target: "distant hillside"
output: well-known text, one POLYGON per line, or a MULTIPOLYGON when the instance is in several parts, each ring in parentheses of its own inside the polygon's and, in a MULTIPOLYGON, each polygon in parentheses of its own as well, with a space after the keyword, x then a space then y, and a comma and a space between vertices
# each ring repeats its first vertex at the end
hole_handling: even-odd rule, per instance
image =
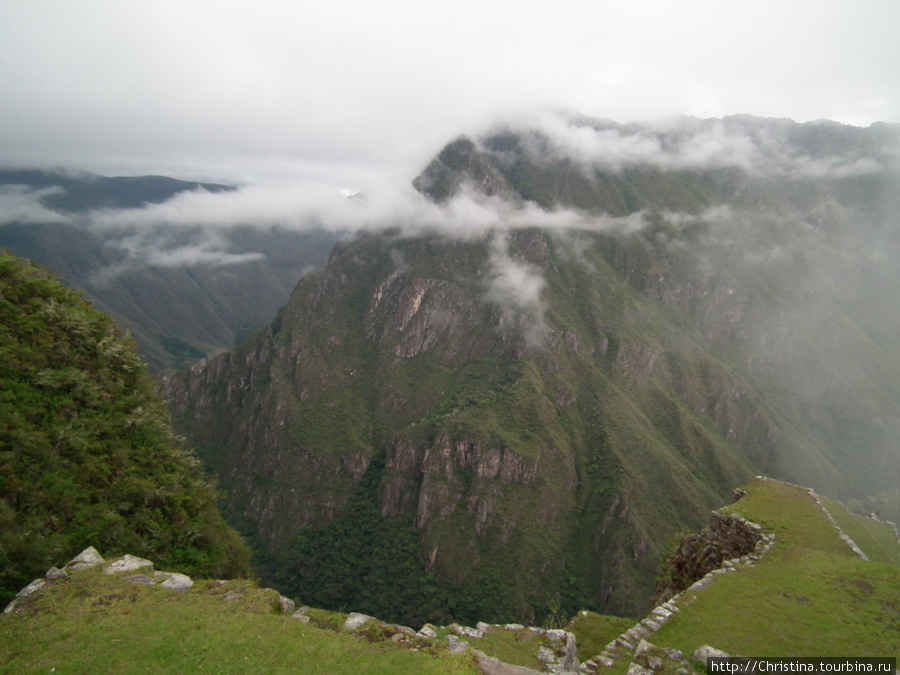
POLYGON ((811 486, 834 497, 864 496, 896 485, 900 472, 900 315, 895 310, 900 291, 900 204, 894 127, 849 128, 834 124, 731 118, 691 122, 666 131, 565 118, 549 128, 501 128, 481 139, 458 139, 445 148, 414 183, 457 219, 448 224, 363 232, 336 247, 323 271, 304 277, 272 324, 231 352, 176 376, 167 385, 178 428, 222 481, 230 517, 253 539, 263 577, 285 591, 332 608, 351 605, 392 620, 443 618, 532 621, 558 605, 634 616, 647 608, 656 569, 672 531, 700 526, 699 516, 726 499, 733 488, 759 472, 811 486), (402 551, 409 563, 399 575, 391 561, 402 551))
POLYGON ((124 337, 112 319, 93 308, 90 303, 52 278, 46 271, 0 249, 0 524, 0 604, 9 600, 19 589, 58 561, 96 543, 108 550, 146 555, 198 575, 239 576, 249 575, 249 552, 237 534, 224 523, 207 479, 197 460, 184 451, 170 428, 168 413, 130 338, 124 337))
POLYGON ((165 201, 186 191, 226 192, 229 186, 185 182, 162 176, 118 177, 33 171, 0 171, 0 245, 49 268, 69 286, 83 289, 100 309, 112 315, 135 336, 144 359, 156 370, 187 365, 213 351, 231 347, 266 324, 285 301, 302 274, 323 264, 336 236, 315 229, 303 233, 271 228, 256 228, 251 221, 243 227, 204 228, 157 225, 138 228, 124 224, 92 225, 89 213, 104 209, 136 209, 165 201), (191 261, 200 254, 205 262, 191 261), (217 258, 211 247, 223 252, 217 258), (234 264, 218 264, 220 258, 234 264))

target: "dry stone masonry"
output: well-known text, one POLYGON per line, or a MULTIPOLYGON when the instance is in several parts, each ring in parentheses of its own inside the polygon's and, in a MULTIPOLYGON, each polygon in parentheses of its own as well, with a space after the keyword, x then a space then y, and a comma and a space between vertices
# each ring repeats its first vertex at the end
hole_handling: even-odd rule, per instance
MULTIPOLYGON (((807 491, 815 502, 822 510, 843 541, 847 544, 859 559, 868 562, 868 557, 859 547, 852 538, 847 535, 837 523, 831 514, 822 502, 819 496, 813 489, 784 481, 776 481, 770 478, 761 476, 757 476, 757 480, 763 480, 775 482, 780 482, 807 491)), ((896 533, 897 527, 892 523, 888 523, 893 526, 896 533)), ((898 541, 900 541, 900 534, 898 534, 898 541)))
MULTIPOLYGON (((605 650, 581 664, 580 673, 595 673, 606 667, 614 666, 619 659, 630 658, 629 675, 648 675, 660 669, 684 675, 694 672, 681 653, 675 650, 657 648, 648 639, 679 612, 678 604, 689 605, 695 595, 713 583, 718 576, 754 566, 775 544, 776 535, 764 533, 761 526, 736 515, 725 515, 713 510, 711 514, 710 527, 699 534, 687 536, 675 554, 679 572, 683 573, 683 578, 693 580, 688 587, 676 592, 670 589, 660 597, 661 602, 643 619, 606 645, 605 650)), ((702 649, 718 651, 705 645, 702 649)))

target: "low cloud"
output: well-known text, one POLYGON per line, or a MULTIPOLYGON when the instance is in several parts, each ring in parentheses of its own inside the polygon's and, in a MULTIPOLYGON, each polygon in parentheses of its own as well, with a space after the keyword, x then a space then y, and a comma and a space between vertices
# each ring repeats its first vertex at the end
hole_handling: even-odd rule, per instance
MULTIPOLYGON (((127 209, 99 209, 83 214, 61 214, 45 207, 40 200, 59 193, 63 188, 31 189, 17 185, 0 188, 0 222, 76 222, 96 233, 130 265, 160 266, 237 265, 263 259, 263 253, 236 245, 228 235, 233 228, 281 228, 294 231, 326 230, 338 235, 363 230, 392 230, 404 236, 440 236, 459 239, 483 238, 494 232, 536 227, 555 232, 601 232, 631 234, 646 227, 649 215, 641 211, 622 217, 565 209, 546 210, 531 202, 513 203, 466 188, 449 201, 438 205, 405 182, 366 175, 356 185, 338 185, 312 182, 253 185, 223 192, 185 191, 162 203, 127 209)), ((897 149, 889 144, 877 151, 857 144, 854 128, 825 123, 819 126, 740 117, 711 120, 680 118, 651 126, 631 126, 555 113, 508 122, 504 128, 518 130, 525 152, 538 161, 570 158, 590 172, 599 169, 618 171, 630 166, 652 166, 664 170, 694 170, 733 167, 754 175, 776 176, 782 179, 856 176, 878 171, 897 162, 897 149), (813 155, 819 134, 838 139, 823 146, 847 152, 813 155)), ((690 225, 698 217, 666 212, 660 215, 673 226, 690 225)), ((734 214, 711 211, 698 216, 706 222, 733 220, 734 214)), ((507 150, 488 148, 484 151, 497 163, 514 159, 507 150)), ((498 285, 516 273, 511 267, 508 274, 497 275, 498 285)), ((105 270, 102 277, 112 279, 118 266, 105 270)))
POLYGON ((12 223, 71 223, 71 217, 47 208, 41 201, 43 198, 64 193, 63 188, 53 187, 37 189, 22 185, 0 185, 0 226, 12 223))
POLYGON ((497 305, 502 313, 501 326, 513 322, 523 327, 526 343, 530 346, 541 344, 546 328, 544 317, 544 306, 540 295, 546 283, 538 267, 513 258, 509 255, 509 232, 500 230, 494 234, 489 247, 489 275, 484 299, 497 305))
POLYGON ((243 252, 235 253, 227 251, 228 243, 218 232, 211 232, 207 229, 201 229, 194 232, 193 241, 186 243, 173 243, 165 232, 145 232, 120 239, 115 242, 115 247, 124 252, 133 260, 142 260, 145 264, 155 267, 169 267, 203 265, 220 266, 238 264, 259 260, 264 257, 261 253, 251 252, 243 252))
MULTIPOLYGON (((824 130, 828 124, 840 130, 835 136, 850 134, 860 130, 827 122, 797 125, 790 121, 763 124, 751 117, 725 118, 721 120, 701 120, 693 118, 676 118, 638 127, 600 121, 579 119, 570 115, 551 113, 508 122, 509 128, 522 134, 531 158, 571 159, 589 170, 598 169, 618 172, 628 167, 650 166, 665 170, 704 170, 735 167, 752 175, 795 178, 842 178, 873 173, 883 169, 886 163, 896 164, 897 147, 876 148, 881 157, 858 156, 858 149, 849 143, 835 154, 814 156, 820 149, 818 142, 807 148, 802 134, 816 131, 815 124, 824 130)), ((834 142, 839 146, 844 140, 834 142)))
POLYGON ((569 209, 545 210, 530 202, 522 206, 466 190, 446 204, 436 204, 410 186, 382 183, 366 186, 358 191, 322 185, 282 186, 253 186, 227 192, 209 192, 202 190, 181 193, 161 204, 153 204, 137 209, 105 209, 90 212, 86 218, 90 227, 101 232, 139 230, 150 227, 198 227, 210 229, 246 226, 266 228, 279 227, 298 230, 324 229, 340 233, 366 229, 372 230, 399 228, 411 235, 436 233, 454 237, 482 236, 485 231, 498 227, 512 228, 541 227, 552 229, 573 229, 633 231, 643 226, 643 215, 637 214, 622 218, 589 214, 569 209))
POLYGON ((642 228, 646 221, 643 212, 621 217, 590 214, 569 209, 545 210, 532 203, 517 205, 467 190, 445 204, 436 204, 410 187, 378 182, 364 187, 361 192, 322 185, 286 186, 251 186, 227 192, 209 192, 202 190, 182 193, 161 204, 152 204, 136 209, 104 209, 87 213, 84 223, 133 262, 152 266, 227 265, 259 260, 263 255, 255 251, 234 251, 227 236, 228 229, 239 227, 280 228, 301 231, 320 229, 342 234, 358 231, 399 230, 403 236, 439 236, 455 239, 481 238, 492 231, 534 227, 560 231, 582 230, 630 233, 642 228))

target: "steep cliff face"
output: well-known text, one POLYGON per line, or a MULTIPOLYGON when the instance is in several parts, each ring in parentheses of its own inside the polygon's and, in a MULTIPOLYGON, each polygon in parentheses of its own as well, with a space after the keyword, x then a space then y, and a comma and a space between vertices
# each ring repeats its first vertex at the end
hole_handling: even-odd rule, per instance
MULTIPOLYGON (((699 527, 698 519, 752 474, 765 473, 804 482, 839 495, 858 482, 896 477, 899 463, 887 440, 900 426, 889 406, 900 400, 891 344, 872 337, 887 326, 850 301, 863 278, 843 253, 868 250, 885 206, 861 208, 857 195, 878 177, 859 179, 855 190, 844 181, 774 180, 738 169, 674 170, 635 167, 614 171, 588 170, 521 134, 502 133, 479 142, 455 141, 415 183, 439 201, 466 190, 597 215, 602 227, 487 229, 482 235, 363 233, 337 247, 323 272, 305 277, 271 325, 233 351, 173 377, 166 385, 179 426, 221 479, 231 515, 254 535, 271 564, 262 573, 275 575, 290 542, 305 532, 324 532, 335 522, 356 538, 343 513, 362 500, 376 501, 380 521, 401 524, 415 537, 421 571, 468 599, 489 592, 501 599, 487 619, 531 619, 557 597, 571 611, 584 606, 632 615, 647 606, 660 557, 673 530, 699 527)), ((303 537, 292 591, 309 595, 314 553, 303 537)), ((420 611, 464 616, 462 604, 443 594, 438 605, 420 611)), ((387 582, 378 592, 399 600, 402 593, 387 582)), ((362 545, 354 555, 378 557, 362 545)))
POLYGON ((542 273, 555 300, 541 310, 489 299, 498 264, 491 252, 494 235, 468 244, 366 237, 336 253, 323 273, 301 281, 289 305, 269 328, 233 351, 173 379, 168 386, 177 419, 221 478, 231 512, 250 522, 264 548, 274 554, 304 527, 325 525, 340 511, 376 454, 385 456, 378 505, 385 519, 413 514, 427 568, 454 584, 464 585, 486 568, 512 588, 514 616, 533 614, 566 577, 577 600, 627 613, 644 604, 660 553, 660 533, 695 519, 751 472, 765 468, 778 443, 771 425, 778 417, 745 381, 703 352, 701 335, 671 322, 652 301, 626 286, 608 284, 617 275, 595 248, 582 251, 589 262, 563 272, 565 254, 546 233, 530 229, 508 235, 508 261, 542 273), (574 299, 566 290, 573 283, 587 295, 574 299))

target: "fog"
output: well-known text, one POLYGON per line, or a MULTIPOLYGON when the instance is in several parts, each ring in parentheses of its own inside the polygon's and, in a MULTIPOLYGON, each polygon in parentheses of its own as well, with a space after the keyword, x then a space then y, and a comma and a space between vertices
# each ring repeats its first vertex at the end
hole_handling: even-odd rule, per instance
MULTIPOLYGON (((111 283, 120 272, 142 266, 240 265, 265 258, 259 251, 241 249, 228 236, 234 228, 326 230, 342 237, 358 231, 398 230, 405 236, 436 236, 459 239, 491 239, 492 278, 485 297, 505 310, 513 308, 531 317, 538 327, 543 321, 540 292, 544 282, 538 271, 511 259, 506 248, 508 233, 518 228, 538 227, 569 235, 579 232, 636 233, 648 224, 648 212, 639 210, 625 216, 563 208, 545 210, 533 203, 486 196, 474 185, 464 183, 453 198, 439 204, 412 188, 412 176, 397 178, 368 175, 353 185, 338 186, 322 181, 283 181, 216 192, 201 190, 183 192, 164 202, 131 209, 99 209, 77 214, 51 210, 40 200, 61 191, 60 187, 34 189, 7 185, 0 193, 0 222, 67 223, 89 229, 119 253, 120 262, 94 273, 95 282, 111 283)), ((486 126, 483 137, 474 137, 484 155, 497 164, 517 159, 481 139, 500 133, 516 133, 521 155, 538 165, 566 160, 574 162, 589 176, 596 171, 618 172, 635 167, 685 171, 738 170, 749 179, 777 180, 782 185, 807 179, 847 179, 892 171, 900 164, 896 128, 885 127, 878 132, 832 123, 798 124, 738 116, 711 121, 679 116, 650 125, 619 124, 559 112, 511 117, 486 126)), ((699 214, 664 212, 653 215, 677 229, 705 223, 704 251, 739 245, 745 262, 763 266, 796 254, 790 247, 813 245, 817 239, 803 236, 801 229, 812 230, 863 216, 832 200, 819 201, 809 210, 760 213, 719 205, 699 214)), ((666 243, 672 254, 680 254, 686 243, 677 237, 666 243)), ((867 250, 884 252, 892 242, 867 241, 867 250)), ((869 223, 865 231, 893 230, 893 223, 869 223)), ((835 261, 817 267, 836 270, 837 260, 850 249, 834 251, 835 261)), ((873 205, 878 214, 864 218, 886 218, 890 210, 873 205)), ((707 263, 697 259, 698 270, 707 263)))
MULTIPOLYGON (((114 284, 121 273, 142 268, 238 267, 266 261, 263 253, 238 243, 237 230, 311 232, 325 229, 338 237, 385 231, 396 237, 428 237, 485 242, 488 255, 482 278, 482 300, 496 308, 501 328, 520 330, 529 349, 547 345, 549 310, 543 268, 524 259, 512 242, 518 229, 541 228, 551 234, 555 249, 582 266, 600 264, 591 250, 597 232, 624 237, 635 235, 654 266, 629 280, 655 301, 667 303, 688 315, 708 348, 735 360, 771 400, 798 408, 789 412, 820 436, 812 440, 833 448, 843 443, 866 443, 866 455, 882 462, 859 470, 874 485, 881 466, 893 467, 900 422, 895 406, 900 399, 900 315, 897 300, 900 295, 900 132, 895 124, 862 128, 828 122, 802 124, 741 116, 709 120, 679 117, 644 125, 591 119, 560 112, 504 117, 471 135, 477 154, 459 159, 468 178, 450 198, 437 202, 413 188, 412 180, 428 166, 428 158, 406 176, 358 174, 356 181, 286 180, 240 186, 230 191, 189 190, 161 203, 126 209, 103 208, 74 213, 51 210, 43 200, 60 194, 61 187, 6 186, 0 193, 0 223, 37 223, 84 228, 119 254, 114 264, 94 272, 95 283, 114 284), (696 209, 633 208, 625 215, 561 207, 545 209, 504 187, 491 196, 484 194, 485 176, 497 182, 520 161, 538 184, 559 167, 573 166, 599 185, 610 177, 653 176, 655 172, 679 171, 690 186, 697 177, 723 187, 723 203, 698 201, 696 209)), ((406 269, 401 254, 394 252, 397 269, 406 269)), ((797 464, 790 471, 814 470, 797 464)))
MULTIPOLYGON (((407 178, 458 132, 474 135, 499 117, 560 107, 590 116, 626 121, 648 121, 681 114, 704 118, 741 113, 805 121, 823 118, 856 125, 900 121, 900 90, 898 83, 900 5, 879 0, 824 2, 809 0, 763 0, 750 4, 688 0, 675 4, 658 0, 613 3, 564 0, 551 5, 439 0, 419 5, 400 0, 319 4, 260 0, 251 7, 233 0, 168 2, 96 0, 39 0, 0 3, 0 164, 7 167, 84 169, 107 175, 163 174, 179 178, 245 185, 287 181, 320 181, 341 186, 369 177, 407 178)), ((677 161, 719 153, 695 145, 677 161)), ((641 145, 615 148, 627 157, 649 150, 641 145)))

